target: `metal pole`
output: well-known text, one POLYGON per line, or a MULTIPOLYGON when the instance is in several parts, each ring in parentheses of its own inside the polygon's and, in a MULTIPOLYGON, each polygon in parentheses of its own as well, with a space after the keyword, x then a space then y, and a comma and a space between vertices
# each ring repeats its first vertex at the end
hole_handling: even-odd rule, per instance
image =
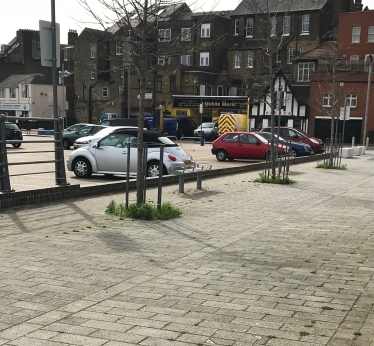
POLYGON ((367 92, 366 105, 364 121, 363 140, 363 146, 365 146, 367 134, 367 129, 368 113, 370 96, 371 78, 372 72, 372 68, 373 56, 369 54, 367 63, 369 64, 368 81, 367 92))
POLYGON ((127 168, 126 175, 126 197, 125 202, 126 208, 128 208, 129 202, 129 188, 130 170, 130 149, 131 145, 129 142, 127 145, 127 165, 126 170, 127 168))
POLYGON ((64 63, 64 59, 62 62, 62 72, 61 70, 62 82, 63 93, 62 104, 62 111, 63 125, 63 129, 65 129, 65 115, 66 117, 65 110, 65 86, 64 82, 65 76, 64 63))
POLYGON ((129 66, 127 71, 128 71, 127 75, 128 81, 128 98, 127 107, 128 105, 127 117, 130 118, 130 66, 129 66))
POLYGON ((162 188, 163 170, 163 163, 164 149, 164 145, 160 145, 160 154, 159 167, 160 167, 159 171, 158 190, 157 207, 159 211, 161 209, 162 197, 162 188))
POLYGON ((344 139, 345 129, 346 113, 346 101, 345 99, 344 110, 344 116, 343 123, 342 138, 342 142, 344 145, 344 139))
POLYGON ((278 81, 278 93, 277 97, 278 105, 278 122, 277 135, 277 139, 276 143, 277 147, 276 154, 276 158, 278 158, 278 150, 280 131, 280 127, 281 113, 282 101, 281 103, 282 94, 281 81, 279 76, 278 81))
POLYGON ((12 192, 10 182, 9 171, 7 155, 6 144, 5 126, 5 122, 6 120, 5 115, 0 115, 0 169, 0 191, 5 192, 12 192))

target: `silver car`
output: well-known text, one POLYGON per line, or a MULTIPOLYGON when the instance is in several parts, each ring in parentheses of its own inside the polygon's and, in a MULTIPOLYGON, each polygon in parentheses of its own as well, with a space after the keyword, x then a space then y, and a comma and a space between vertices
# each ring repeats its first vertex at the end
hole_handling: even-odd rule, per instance
MULTIPOLYGON (((129 174, 133 176, 137 174, 137 141, 138 129, 118 129, 106 136, 98 140, 94 140, 86 146, 79 148, 71 153, 67 161, 67 169, 74 172, 75 175, 80 178, 88 178, 94 173, 113 175, 126 175, 129 168, 129 174), (130 155, 130 168, 127 167, 127 155, 130 155)), ((147 156, 147 176, 152 177, 159 175, 160 144, 164 144, 163 165, 163 174, 170 174, 172 171, 185 168, 192 168, 196 165, 192 158, 182 148, 165 136, 155 131, 144 130, 143 137, 143 141, 148 145, 147 156)))
POLYGON ((205 122, 200 125, 194 131, 194 136, 196 137, 200 137, 201 135, 201 131, 205 132, 204 133, 204 137, 207 139, 215 140, 218 136, 218 123, 216 122, 205 122))

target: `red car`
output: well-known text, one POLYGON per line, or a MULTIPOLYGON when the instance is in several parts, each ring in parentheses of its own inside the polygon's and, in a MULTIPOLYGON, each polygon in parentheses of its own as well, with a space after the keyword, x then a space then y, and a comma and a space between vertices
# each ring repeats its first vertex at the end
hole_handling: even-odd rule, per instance
MULTIPOLYGON (((308 144, 312 147, 315 154, 322 153, 325 151, 325 146, 322 140, 317 138, 307 136, 307 135, 300 131, 293 128, 287 127, 280 127, 280 131, 279 135, 283 138, 290 141, 299 142, 306 144, 308 144)), ((261 132, 271 132, 271 128, 270 127, 266 127, 261 130, 261 132)), ((275 132, 277 135, 277 131, 278 129, 276 126, 275 128, 275 132)))
MULTIPOLYGON (((252 132, 227 132, 219 137, 219 138, 212 143, 213 147, 211 150, 212 154, 215 155, 218 161, 224 161, 227 159, 231 160, 236 158, 239 159, 266 159, 270 154, 270 149, 269 142, 263 138, 263 137, 252 132)), ((278 152, 281 153, 287 151, 287 147, 280 144, 278 147, 278 152)))

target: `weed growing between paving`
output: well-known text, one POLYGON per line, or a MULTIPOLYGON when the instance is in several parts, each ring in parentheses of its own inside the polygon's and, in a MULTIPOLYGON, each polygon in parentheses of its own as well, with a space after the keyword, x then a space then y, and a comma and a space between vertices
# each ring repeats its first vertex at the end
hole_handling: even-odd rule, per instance
POLYGON ((105 214, 117 216, 121 218, 126 217, 135 219, 148 220, 152 220, 156 219, 161 220, 167 220, 179 217, 183 213, 180 209, 173 206, 169 203, 162 203, 161 207, 160 209, 148 203, 140 204, 132 204, 127 207, 123 204, 117 204, 112 200, 105 210, 105 214))
POLYGON ((316 168, 331 169, 345 170, 347 169, 347 165, 345 164, 338 166, 334 165, 330 165, 326 163, 321 163, 317 164, 316 168))
POLYGON ((292 180, 287 177, 282 178, 280 177, 274 176, 276 177, 268 177, 263 173, 259 173, 259 178, 255 178, 254 182, 265 183, 279 184, 283 184, 287 185, 288 184, 293 184, 297 182, 294 180, 292 180))

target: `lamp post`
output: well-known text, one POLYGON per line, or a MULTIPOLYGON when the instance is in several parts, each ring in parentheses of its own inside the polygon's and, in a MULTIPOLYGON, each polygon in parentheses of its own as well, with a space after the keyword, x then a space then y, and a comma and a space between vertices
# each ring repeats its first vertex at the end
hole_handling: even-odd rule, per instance
POLYGON ((364 121, 363 140, 363 146, 365 146, 366 145, 367 131, 368 111, 369 107, 370 93, 371 82, 372 68, 373 57, 372 55, 368 55, 366 59, 366 64, 368 67, 368 81, 367 92, 366 105, 364 121))
POLYGON ((65 52, 66 50, 74 48, 73 46, 66 46, 61 49, 64 51, 64 56, 62 60, 61 69, 61 73, 60 71, 59 76, 61 79, 62 86, 63 92, 62 109, 63 127, 65 130, 65 124, 67 128, 66 108, 66 99, 65 86, 64 79, 69 76, 70 76, 71 73, 69 71, 65 71, 64 66, 64 62, 68 60, 70 65, 70 59, 65 59, 65 52))

